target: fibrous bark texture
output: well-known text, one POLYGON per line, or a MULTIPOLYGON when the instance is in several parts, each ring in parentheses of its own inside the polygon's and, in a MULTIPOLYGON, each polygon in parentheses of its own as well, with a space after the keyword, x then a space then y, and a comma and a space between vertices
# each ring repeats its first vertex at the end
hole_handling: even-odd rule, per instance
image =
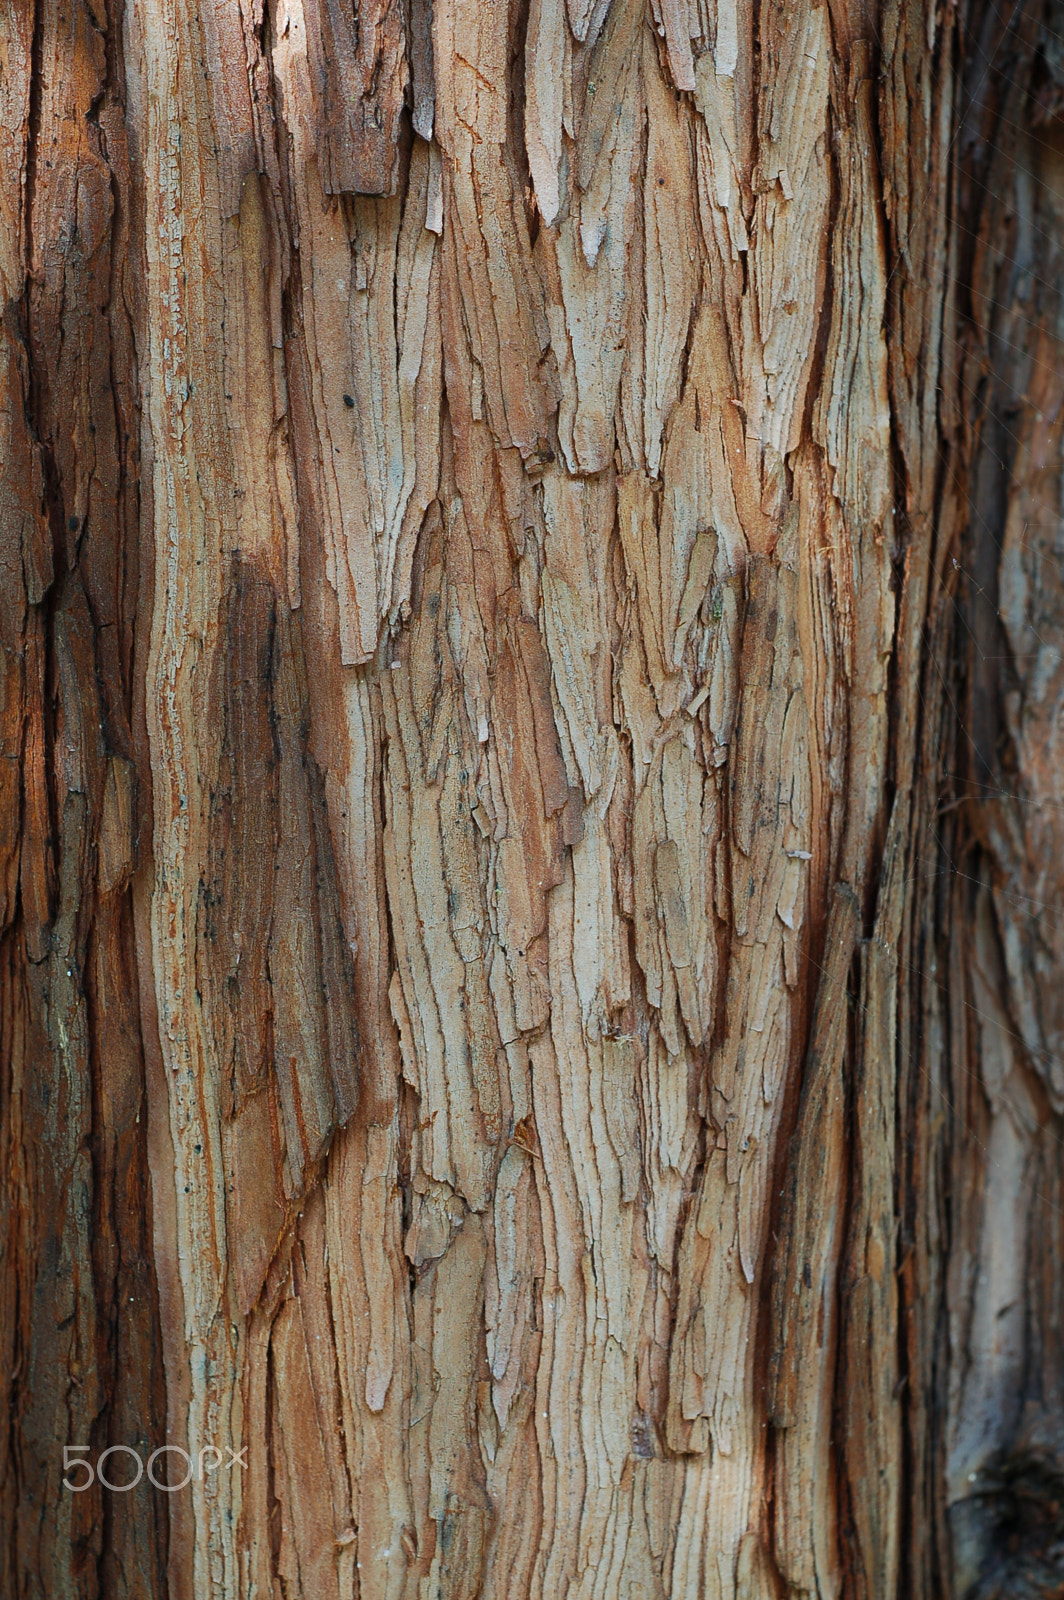
POLYGON ((1064 12, 902 0, 11 0, 0 4, 0 1332, 0 1591, 4 1596, 200 1600, 1034 1600, 1064 1584, 1064 823, 1064 301, 1064 12), (63 1452, 149 1454, 169 1443, 194 1461, 184 1489, 68 1487, 63 1452))

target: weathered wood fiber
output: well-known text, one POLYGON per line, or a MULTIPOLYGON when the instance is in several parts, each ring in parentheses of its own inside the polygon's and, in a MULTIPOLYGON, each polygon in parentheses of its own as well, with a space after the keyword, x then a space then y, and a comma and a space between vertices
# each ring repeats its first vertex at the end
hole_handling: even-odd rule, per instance
POLYGON ((898 0, 410 0, 20 0, 0 7, 0 994, 0 1594, 84 1600, 884 1600, 1050 1596, 1061 1584, 1062 951, 1060 540, 1064 13, 898 0), (152 1449, 163 1441, 232 1459, 177 1493, 65 1489, 63 1447, 152 1449))

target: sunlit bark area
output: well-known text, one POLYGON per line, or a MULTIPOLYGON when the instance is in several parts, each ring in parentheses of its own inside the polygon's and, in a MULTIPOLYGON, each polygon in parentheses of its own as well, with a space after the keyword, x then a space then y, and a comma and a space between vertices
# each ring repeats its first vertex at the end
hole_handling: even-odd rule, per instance
POLYGON ((1064 750, 1064 11, 885 0, 0 0, 0 1503, 0 1594, 31 1600, 1032 1600, 1064 1585, 1064 750))

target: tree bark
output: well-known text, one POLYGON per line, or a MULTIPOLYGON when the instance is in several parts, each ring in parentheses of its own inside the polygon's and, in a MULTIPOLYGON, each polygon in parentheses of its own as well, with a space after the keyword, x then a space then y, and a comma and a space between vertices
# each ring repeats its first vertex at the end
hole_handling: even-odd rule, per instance
POLYGON ((1064 474, 1064 12, 1051 0, 998 8, 920 0, 512 0, 15 0, 0 9, 0 1317, 0 1593, 22 1597, 308 1600, 984 1600, 1058 1595, 1064 1579, 1064 808, 1064 474))

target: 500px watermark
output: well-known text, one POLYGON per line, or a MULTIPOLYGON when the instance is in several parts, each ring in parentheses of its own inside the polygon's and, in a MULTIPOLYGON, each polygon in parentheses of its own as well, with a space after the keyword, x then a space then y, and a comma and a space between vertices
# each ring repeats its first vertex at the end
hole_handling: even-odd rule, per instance
POLYGON ((69 1491, 79 1493, 88 1490, 96 1480, 107 1491, 125 1493, 135 1488, 146 1474, 148 1482, 157 1489, 170 1493, 183 1489, 196 1477, 202 1481, 208 1475, 221 1469, 246 1468, 246 1446, 235 1452, 227 1447, 228 1460, 223 1462, 223 1451, 212 1445, 203 1446, 196 1459, 179 1446, 170 1444, 161 1445, 149 1455, 146 1462, 134 1447, 119 1444, 111 1446, 100 1453, 95 1464, 87 1458, 90 1446, 65 1446, 63 1454, 64 1475, 62 1482, 69 1491), (110 1457, 132 1457, 136 1475, 126 1482, 115 1481, 104 1469, 110 1457), (157 1474, 156 1467, 168 1474, 175 1464, 170 1457, 181 1457, 185 1471, 180 1481, 168 1482, 157 1474), (84 1474, 79 1480, 71 1475, 84 1474))

